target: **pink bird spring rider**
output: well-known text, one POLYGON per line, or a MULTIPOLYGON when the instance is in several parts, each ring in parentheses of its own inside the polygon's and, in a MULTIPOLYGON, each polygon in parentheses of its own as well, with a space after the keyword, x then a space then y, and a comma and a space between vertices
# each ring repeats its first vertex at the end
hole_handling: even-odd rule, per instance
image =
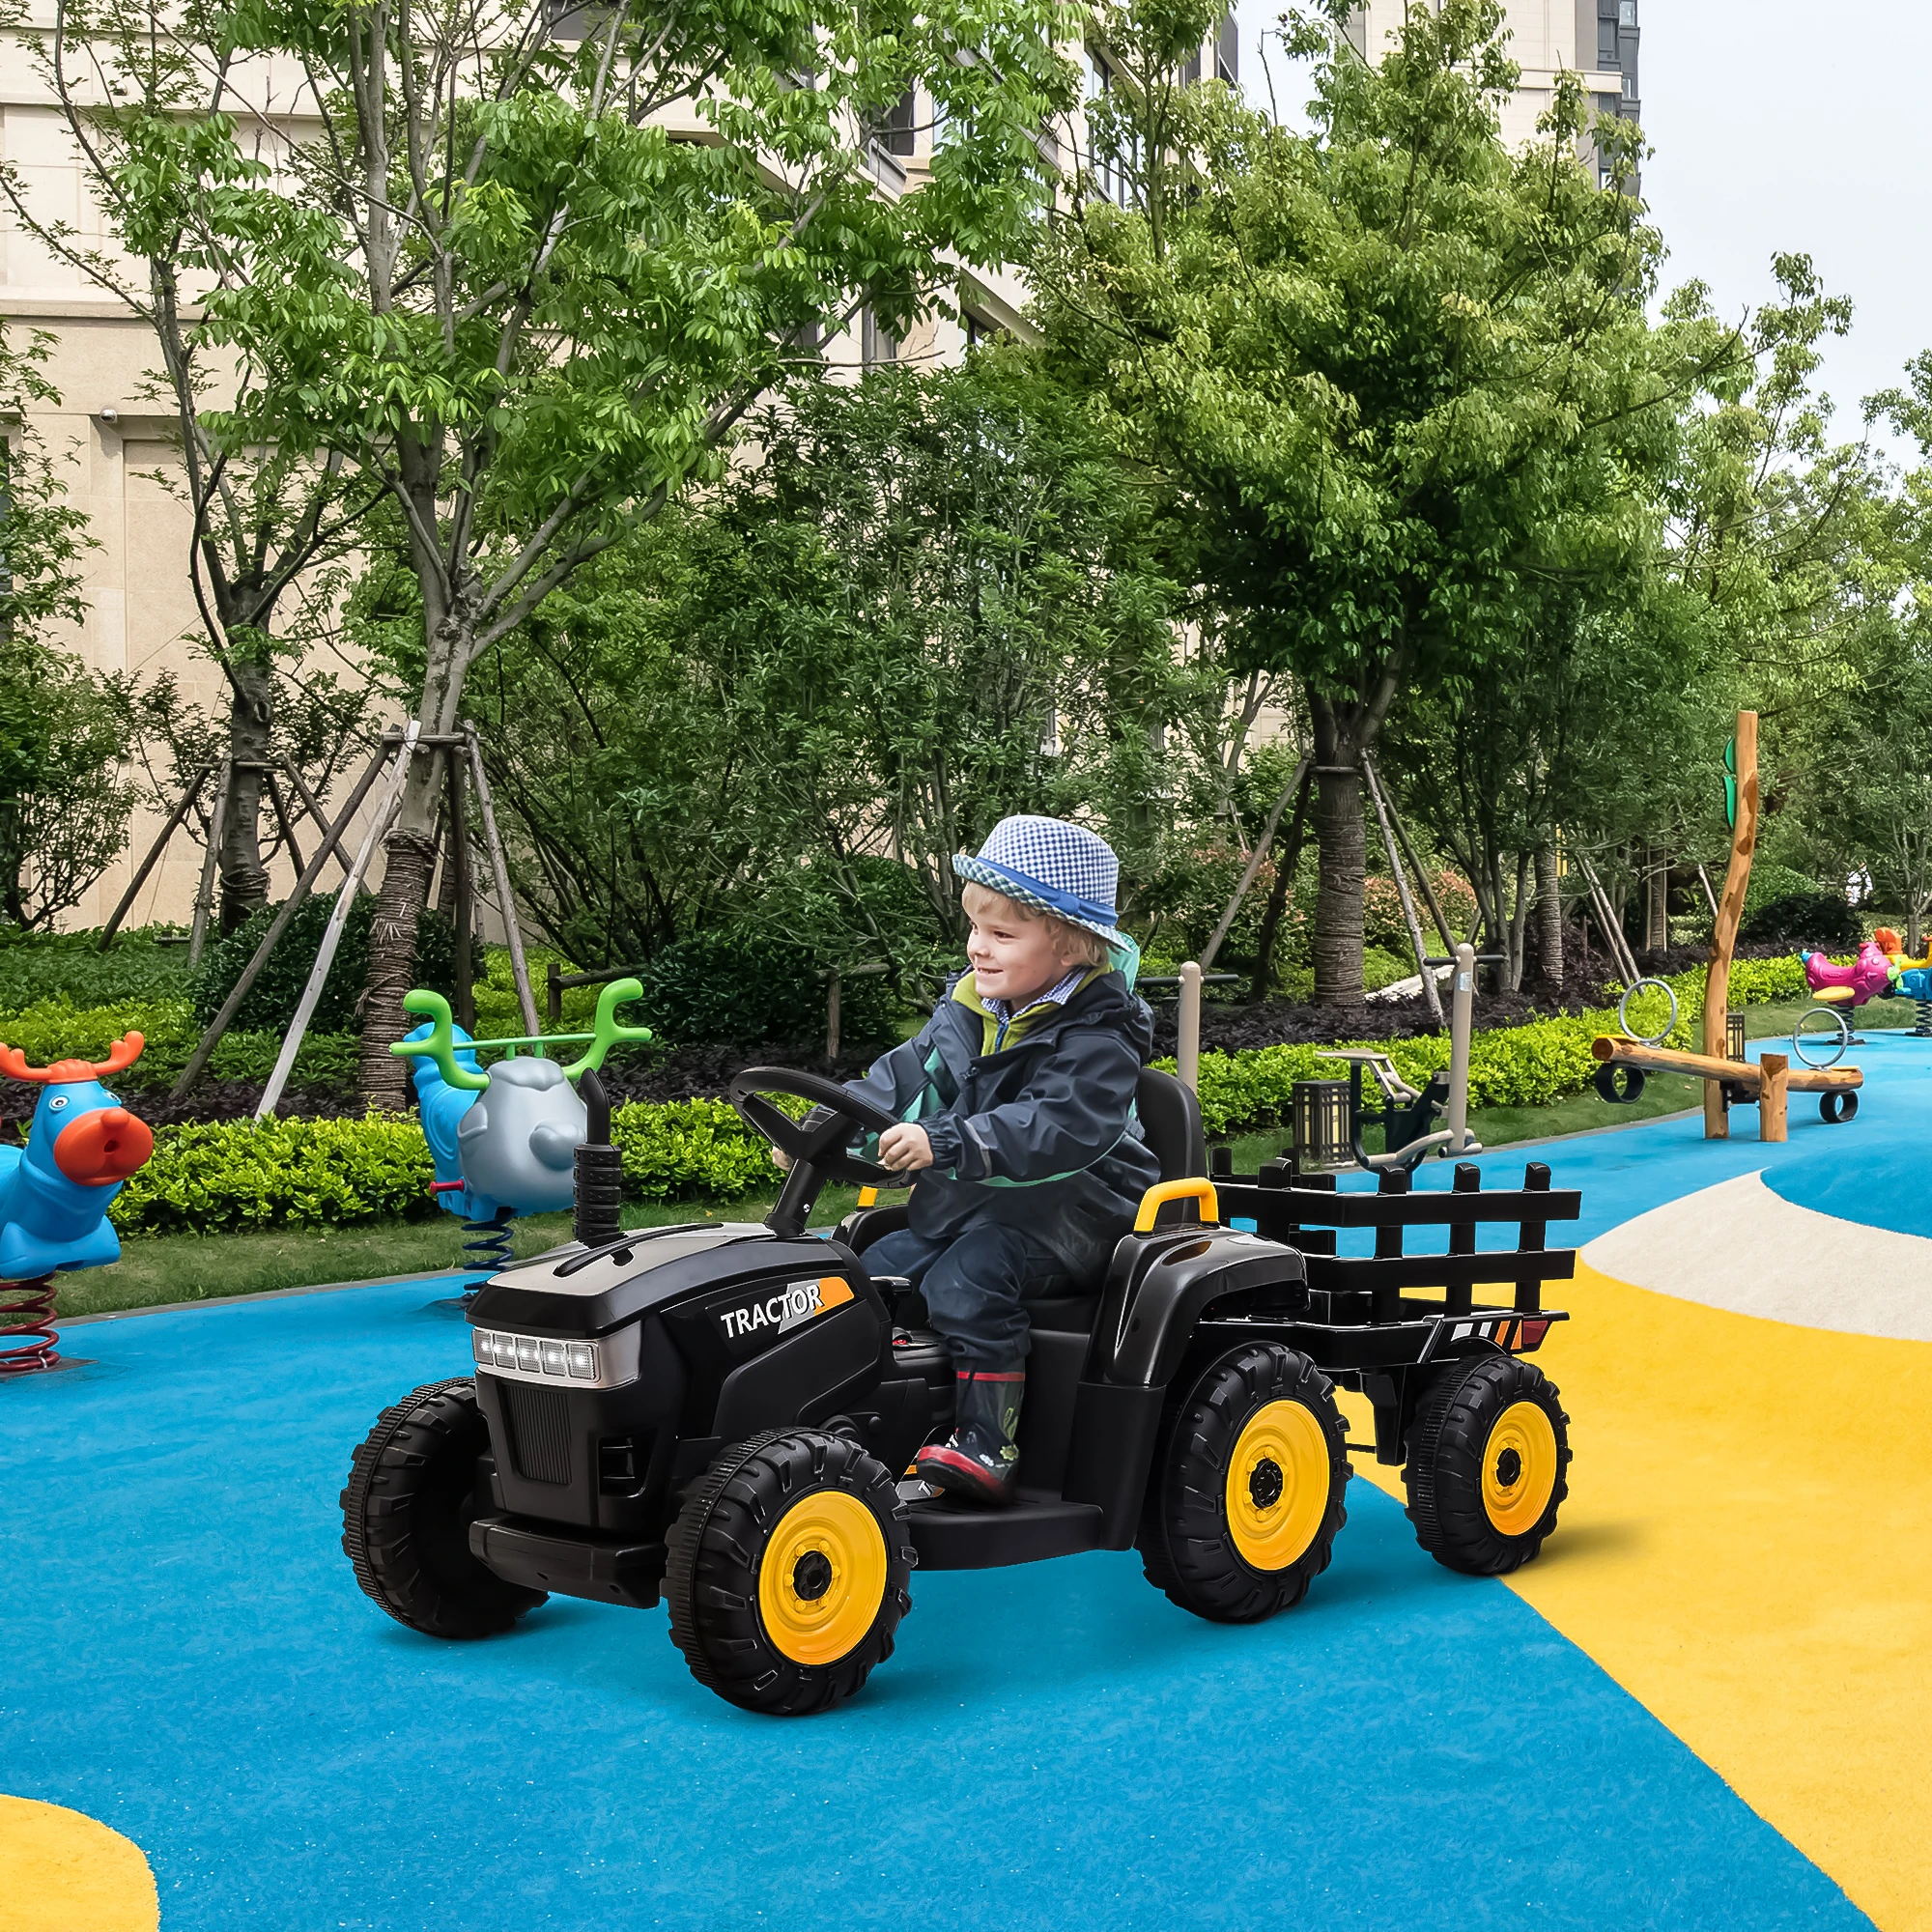
POLYGON ((1884 927, 1873 938, 1863 943, 1850 965, 1837 965, 1821 952, 1806 952, 1800 954, 1814 1003, 1794 1027, 1793 1045, 1798 1057, 1813 1068, 1833 1065, 1856 1041, 1846 1014, 1890 987, 1899 971, 1897 936, 1884 927))

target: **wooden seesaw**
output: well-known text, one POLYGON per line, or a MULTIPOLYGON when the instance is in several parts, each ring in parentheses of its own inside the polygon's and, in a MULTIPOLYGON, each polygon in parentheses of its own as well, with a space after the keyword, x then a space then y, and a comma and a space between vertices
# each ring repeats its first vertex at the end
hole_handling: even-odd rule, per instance
POLYGON ((1595 1082, 1600 1096, 1615 1103, 1627 1103, 1638 1097, 1646 1071, 1673 1072, 1704 1079, 1721 1106, 1750 1104, 1759 1107, 1759 1140, 1781 1143, 1787 1141, 1787 1097, 1790 1092, 1819 1093, 1821 1119, 1832 1123, 1852 1120, 1858 1109, 1857 1090, 1862 1086, 1862 1070, 1857 1067, 1792 1068, 1787 1056, 1767 1053, 1754 1063, 1652 1045, 1623 1037, 1600 1036, 1593 1041, 1592 1054, 1600 1064, 1595 1082), (1620 1089, 1616 1078, 1620 1069, 1627 1075, 1620 1089))

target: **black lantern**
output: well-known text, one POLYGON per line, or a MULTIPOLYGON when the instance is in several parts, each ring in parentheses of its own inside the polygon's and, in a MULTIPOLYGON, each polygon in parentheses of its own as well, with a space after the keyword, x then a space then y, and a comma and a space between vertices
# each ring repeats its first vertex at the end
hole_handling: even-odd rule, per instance
POLYGON ((1291 1094, 1296 1164, 1302 1172, 1322 1172, 1354 1167, 1351 1140, 1350 1080, 1343 1079, 1294 1081, 1291 1094))
POLYGON ((1745 1014, 1740 1010, 1733 1009, 1726 1012, 1726 1036, 1727 1057, 1730 1061, 1742 1063, 1746 1060, 1746 1031, 1745 1014))

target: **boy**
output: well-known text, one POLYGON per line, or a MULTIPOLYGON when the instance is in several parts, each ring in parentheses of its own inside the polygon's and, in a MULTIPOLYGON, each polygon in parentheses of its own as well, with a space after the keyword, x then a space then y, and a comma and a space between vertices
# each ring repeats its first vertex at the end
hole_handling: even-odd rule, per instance
POLYGON ((879 1138, 879 1164, 913 1177, 909 1227, 881 1236, 863 1256, 872 1273, 906 1276, 922 1289, 933 1328, 948 1339, 956 1374, 955 1426, 950 1440, 921 1450, 917 1472, 939 1489, 986 1503, 1009 1502, 1017 1474, 1016 1434, 1029 1345, 1028 1297, 1096 1293, 1112 1251, 1159 1172, 1132 1112, 1138 1078, 1152 1044, 1151 1014, 1130 989, 1139 951, 1115 925, 1119 862, 1103 838, 1070 822, 1022 814, 1002 820, 978 854, 953 859, 971 929, 968 972, 952 985, 920 1036, 884 1055, 853 1089, 902 1119, 879 1138))

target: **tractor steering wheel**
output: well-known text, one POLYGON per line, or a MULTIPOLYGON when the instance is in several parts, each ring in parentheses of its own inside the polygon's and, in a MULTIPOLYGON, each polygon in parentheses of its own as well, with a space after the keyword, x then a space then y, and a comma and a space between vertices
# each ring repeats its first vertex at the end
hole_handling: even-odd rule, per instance
POLYGON ((790 1159, 795 1170, 810 1167, 819 1182, 836 1179, 865 1186, 904 1186, 912 1179, 855 1156, 844 1151, 860 1130, 878 1134, 900 1122, 892 1113, 856 1095, 838 1083, 808 1072, 764 1065, 743 1069, 727 1084, 728 1098, 745 1121, 790 1159), (815 1126, 794 1120, 761 1096, 771 1092, 808 1100, 830 1116, 815 1126))

